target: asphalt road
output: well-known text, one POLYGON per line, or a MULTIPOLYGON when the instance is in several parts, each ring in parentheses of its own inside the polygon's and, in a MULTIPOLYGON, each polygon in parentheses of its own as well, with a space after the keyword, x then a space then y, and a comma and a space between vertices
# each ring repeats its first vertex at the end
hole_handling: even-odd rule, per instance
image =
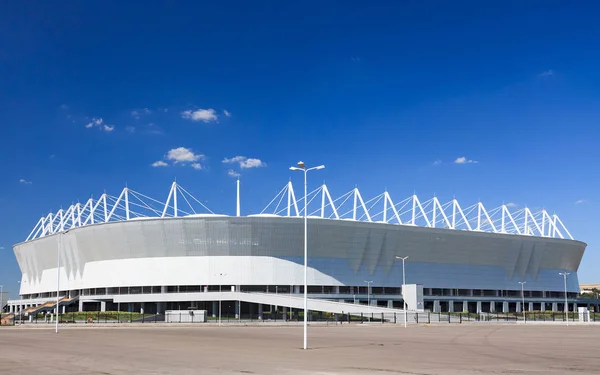
POLYGON ((229 326, 173 327, 154 326, 141 328, 125 327, 106 328, 94 327, 65 328, 57 335, 49 328, 35 328, 5 327, 0 329, 0 374, 88 375, 107 374, 328 374, 411 374, 418 375, 443 374, 600 374, 600 326, 502 325, 474 325, 410 326, 406 329, 399 325, 370 325, 310 326, 309 333, 310 350, 302 351, 302 330, 300 326, 276 327, 233 327, 229 326))

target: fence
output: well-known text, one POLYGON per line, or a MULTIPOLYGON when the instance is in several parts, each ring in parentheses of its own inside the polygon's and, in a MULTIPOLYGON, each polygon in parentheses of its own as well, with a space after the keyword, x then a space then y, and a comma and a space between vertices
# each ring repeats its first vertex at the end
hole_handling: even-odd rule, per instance
MULTIPOLYGON (((390 313, 346 313, 340 314, 316 312, 311 311, 307 320, 313 323, 333 323, 337 324, 360 323, 402 324, 405 320, 409 324, 444 324, 483 323, 550 322, 580 322, 580 316, 579 312, 547 312, 505 313, 439 313, 425 312, 421 313, 407 312, 405 316, 404 312, 390 313)), ((302 322, 304 318, 302 310, 291 313, 273 313, 265 312, 261 315, 255 314, 246 314, 239 316, 230 314, 214 315, 208 315, 204 318, 198 317, 195 322, 193 317, 189 317, 187 312, 181 312, 178 320, 176 316, 171 316, 169 324, 188 323, 225 324, 246 323, 273 323, 302 322)), ((71 313, 59 314, 59 324, 95 324, 160 323, 165 323, 165 314, 144 314, 133 312, 75 312, 71 313)), ((41 313, 28 316, 24 316, 0 313, 0 326, 26 324, 55 324, 54 317, 50 314, 41 313)), ((600 322, 600 313, 593 313, 589 312, 589 322, 600 322)))

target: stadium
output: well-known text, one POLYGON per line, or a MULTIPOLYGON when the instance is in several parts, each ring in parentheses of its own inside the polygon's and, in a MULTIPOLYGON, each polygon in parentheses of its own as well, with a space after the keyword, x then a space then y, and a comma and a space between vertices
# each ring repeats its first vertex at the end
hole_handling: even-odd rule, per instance
POLYGON ((215 214, 179 184, 172 183, 166 201, 159 201, 126 187, 117 197, 107 194, 42 217, 24 242, 14 245, 14 252, 21 270, 20 299, 7 302, 11 313, 55 308, 58 280, 62 311, 128 311, 162 313, 166 310, 202 309, 215 316, 221 307, 226 314, 261 314, 265 311, 297 311, 302 308, 304 286, 304 215, 307 219, 308 254, 307 289, 310 310, 326 312, 374 312, 398 311, 404 304, 402 287, 404 278, 407 309, 412 311, 469 312, 563 311, 567 299, 569 310, 574 311, 579 290, 577 271, 586 247, 585 243, 574 240, 558 216, 544 210, 512 209, 504 205, 488 211, 481 202, 464 208, 455 199, 443 204, 436 197, 422 202, 416 195, 395 202, 387 191, 366 201, 356 187, 334 200, 325 184, 298 199, 290 181, 260 214, 240 216, 240 184, 237 180, 236 216, 215 214))

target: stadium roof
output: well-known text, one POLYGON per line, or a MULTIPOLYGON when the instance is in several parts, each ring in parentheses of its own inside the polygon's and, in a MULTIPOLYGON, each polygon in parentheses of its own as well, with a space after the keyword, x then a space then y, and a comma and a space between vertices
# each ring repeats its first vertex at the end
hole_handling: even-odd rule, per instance
MULTIPOLYGON (((332 198, 327 186, 324 184, 307 194, 306 205, 307 216, 336 220, 347 220, 459 230, 533 236, 566 239, 574 239, 557 214, 550 214, 544 209, 533 211, 526 207, 512 211, 506 204, 489 210, 480 202, 463 208, 456 199, 443 203, 435 197, 422 201, 415 194, 396 202, 387 191, 365 201, 357 187, 335 199, 332 198)), ((101 223, 137 220, 154 218, 224 216, 216 214, 181 186, 174 182, 171 186, 166 202, 159 201, 129 188, 124 188, 118 196, 103 194, 97 199, 91 198, 83 204, 79 203, 40 218, 26 240, 27 241, 75 228, 101 223)), ((262 211, 259 216, 304 217, 304 198, 297 199, 291 182, 288 182, 262 211)), ((239 180, 238 182, 237 216, 239 216, 239 180)))

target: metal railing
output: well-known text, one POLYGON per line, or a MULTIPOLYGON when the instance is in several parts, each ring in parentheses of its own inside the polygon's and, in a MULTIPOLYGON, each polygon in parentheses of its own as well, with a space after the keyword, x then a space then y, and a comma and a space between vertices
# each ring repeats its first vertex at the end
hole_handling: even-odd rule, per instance
MULTIPOLYGON (((578 312, 534 312, 486 313, 472 313, 460 312, 456 313, 426 312, 417 313, 413 312, 377 313, 329 313, 309 311, 308 321, 314 323, 333 323, 337 324, 354 323, 360 323, 403 324, 405 317, 408 324, 441 324, 488 323, 567 322, 600 322, 600 313, 591 312, 583 315, 578 312)), ((303 322, 303 310, 285 313, 265 311, 261 314, 244 314, 240 315, 228 313, 219 314, 202 316, 189 316, 187 312, 181 312, 178 320, 176 314, 171 313, 167 322, 164 314, 143 314, 135 312, 72 312, 60 314, 58 318, 60 324, 95 324, 162 323, 174 324, 181 323, 231 324, 238 323, 272 323, 303 322)), ((55 318, 51 313, 40 313, 32 315, 26 315, 0 313, 0 326, 4 326, 40 324, 54 324, 55 318)))

